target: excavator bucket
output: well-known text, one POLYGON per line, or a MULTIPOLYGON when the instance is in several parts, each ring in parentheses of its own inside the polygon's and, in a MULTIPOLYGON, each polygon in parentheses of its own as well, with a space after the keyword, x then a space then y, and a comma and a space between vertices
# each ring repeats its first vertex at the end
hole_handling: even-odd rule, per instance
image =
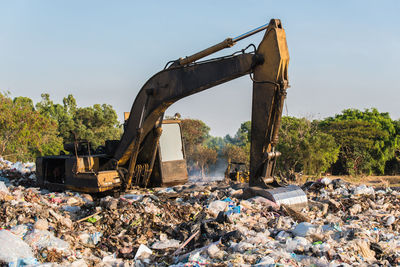
POLYGON ((307 197, 303 190, 299 186, 295 185, 287 185, 289 186, 284 186, 271 189, 267 189, 259 187, 250 187, 250 190, 253 195, 258 195, 266 198, 276 203, 281 206, 282 205, 290 206, 293 210, 300 210, 306 207, 308 202, 307 197))
MULTIPOLYGON (((289 56, 285 32, 279 19, 272 19, 267 28, 264 37, 257 50, 256 55, 262 63, 256 66, 254 70, 253 85, 252 115, 251 138, 250 165, 250 186, 255 186, 263 188, 278 187, 280 186, 274 177, 274 171, 277 159, 282 154, 275 149, 278 142, 278 136, 286 91, 288 87, 288 72, 289 56)), ((262 194, 278 204, 286 204, 291 206, 302 207, 307 205, 307 198, 304 192, 298 186, 289 186, 267 190, 262 194)), ((256 191, 261 192, 258 188, 256 191)))

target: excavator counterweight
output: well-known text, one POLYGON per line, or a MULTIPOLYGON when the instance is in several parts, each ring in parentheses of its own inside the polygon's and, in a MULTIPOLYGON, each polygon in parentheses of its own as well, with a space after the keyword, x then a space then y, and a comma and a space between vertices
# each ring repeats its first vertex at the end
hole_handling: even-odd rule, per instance
POLYGON ((167 122, 163 120, 164 113, 169 106, 181 99, 245 75, 250 75, 253 83, 250 166, 249 184, 253 189, 274 201, 293 204, 297 207, 305 206, 307 200, 303 191, 295 186, 276 189, 267 189, 280 186, 274 177, 274 169, 280 153, 276 149, 284 101, 288 84, 288 70, 289 56, 285 32, 279 19, 273 19, 268 23, 234 38, 230 38, 190 56, 173 61, 163 70, 157 73, 146 82, 137 95, 124 125, 124 132, 120 140, 111 140, 106 143, 102 154, 85 153, 84 149, 78 150, 79 145, 73 145, 74 150, 70 155, 41 157, 36 160, 39 180, 42 186, 57 184, 62 187, 85 192, 96 192, 110 190, 124 191, 134 185, 145 186, 162 186, 183 183, 187 181, 186 163, 179 121, 167 122), (232 55, 203 61, 199 60, 225 48, 233 46, 237 42, 265 29, 264 37, 256 50, 251 52, 246 49, 232 55))

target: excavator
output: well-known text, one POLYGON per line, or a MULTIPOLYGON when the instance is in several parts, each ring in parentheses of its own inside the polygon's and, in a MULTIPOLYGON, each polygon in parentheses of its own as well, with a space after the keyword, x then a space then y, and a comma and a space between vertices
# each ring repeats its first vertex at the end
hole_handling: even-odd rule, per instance
POLYGON ((250 170, 249 186, 253 191, 278 203, 300 208, 308 202, 306 196, 299 186, 292 185, 282 187, 274 177, 275 164, 280 154, 276 149, 282 113, 288 82, 288 70, 289 56, 285 32, 279 19, 272 19, 268 23, 238 36, 234 38, 230 38, 190 56, 168 62, 163 70, 157 73, 146 82, 137 95, 124 126, 124 131, 120 140, 107 140, 103 148, 92 151, 89 142, 81 141, 63 146, 70 154, 66 155, 37 157, 36 170, 39 186, 62 190, 66 189, 90 193, 107 192, 123 192, 135 186, 149 187, 160 186, 168 186, 186 183, 188 179, 185 154, 179 120, 163 120, 164 114, 169 106, 181 99, 248 74, 253 83, 251 126, 250 170), (258 47, 252 44, 231 55, 199 61, 199 60, 223 49, 231 47, 240 41, 261 31, 265 31, 264 36, 258 47))

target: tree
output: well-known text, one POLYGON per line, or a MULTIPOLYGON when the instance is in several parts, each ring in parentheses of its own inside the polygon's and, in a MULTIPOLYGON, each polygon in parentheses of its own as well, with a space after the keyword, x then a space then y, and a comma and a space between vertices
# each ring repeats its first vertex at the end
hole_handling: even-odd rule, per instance
POLYGON ((48 94, 42 94, 42 101, 36 104, 36 107, 42 114, 50 117, 58 122, 58 128, 60 135, 65 143, 77 140, 86 140, 90 142, 93 148, 104 144, 106 140, 112 140, 119 139, 123 130, 119 124, 117 114, 111 105, 103 104, 102 105, 96 104, 91 107, 77 107, 75 98, 71 95, 69 95, 63 99, 63 105, 53 103, 48 94))
POLYGON ((231 144, 227 144, 223 149, 223 157, 229 161, 236 162, 245 163, 248 168, 249 166, 249 155, 248 151, 246 151, 245 147, 241 147, 231 144))
POLYGON ((226 135, 224 139, 225 139, 226 145, 223 149, 223 157, 227 159, 227 160, 231 159, 232 161, 236 161, 245 163, 247 167, 249 167, 250 161, 250 153, 251 131, 251 121, 242 122, 234 137, 229 136, 231 135, 226 135))
POLYGON ((72 131, 74 135, 78 138, 83 140, 87 140, 91 142, 92 146, 96 147, 104 144, 106 140, 112 140, 119 139, 122 132, 116 113, 111 105, 104 104, 102 105, 96 104, 92 106, 94 107, 77 108, 73 117, 75 126, 72 131))
POLYGON ((186 151, 190 154, 194 150, 197 145, 201 144, 205 141, 210 137, 209 133, 210 129, 203 121, 195 119, 184 119, 182 120, 181 121, 182 131, 182 135, 186 151))
POLYGON ((194 172, 199 170, 202 176, 204 176, 206 171, 210 170, 210 165, 215 164, 217 160, 218 156, 218 152, 224 143, 222 138, 212 138, 209 133, 210 129, 203 121, 195 119, 181 119, 182 135, 184 143, 189 172, 193 174, 194 172))
POLYGON ((11 160, 31 161, 38 156, 48 154, 58 154, 62 147, 62 139, 58 137, 57 122, 35 110, 31 99, 24 97, 17 97, 13 100, 7 95, 0 93, 0 155, 11 160))
POLYGON ((334 117, 330 117, 321 122, 321 128, 326 132, 334 136, 337 143, 341 146, 339 159, 335 167, 336 171, 344 170, 344 172, 351 174, 373 174, 384 174, 386 163, 395 157, 395 153, 399 148, 399 137, 395 122, 390 117, 388 113, 379 113, 377 109, 361 111, 356 109, 348 109, 334 117))
POLYGON ((245 121, 247 122, 243 122, 240 127, 236 133, 234 137, 229 136, 231 135, 226 135, 225 140, 226 142, 240 147, 244 147, 248 145, 251 141, 251 121, 245 121))
POLYGON ((296 172, 303 172, 306 174, 320 175, 320 173, 325 172, 337 159, 339 151, 339 147, 335 142, 333 137, 328 134, 321 132, 318 128, 318 123, 309 121, 305 118, 298 118, 286 116, 282 117, 279 141, 276 149, 283 154, 278 158, 277 165, 277 170, 281 172, 284 176, 293 177, 296 172))
POLYGON ((215 150, 199 144, 194 151, 192 155, 192 160, 199 169, 200 169, 201 175, 203 177, 205 176, 205 172, 208 168, 208 166, 215 163, 217 159, 217 151, 215 150))

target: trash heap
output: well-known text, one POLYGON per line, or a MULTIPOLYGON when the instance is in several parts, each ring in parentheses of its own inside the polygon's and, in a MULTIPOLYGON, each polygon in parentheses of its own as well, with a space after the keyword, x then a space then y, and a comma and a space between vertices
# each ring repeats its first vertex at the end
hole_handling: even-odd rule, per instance
POLYGON ((376 188, 352 185, 339 179, 331 181, 327 178, 304 184, 302 189, 307 192, 309 203, 308 208, 298 211, 285 206, 279 206, 263 197, 252 195, 244 184, 229 184, 222 182, 191 183, 170 188, 134 189, 119 197, 105 196, 94 196, 72 192, 53 192, 35 187, 34 164, 9 163, 0 158, 0 264, 12 266, 37 265, 50 263, 54 266, 182 266, 368 266, 395 266, 400 264, 400 192, 389 188, 376 188))

